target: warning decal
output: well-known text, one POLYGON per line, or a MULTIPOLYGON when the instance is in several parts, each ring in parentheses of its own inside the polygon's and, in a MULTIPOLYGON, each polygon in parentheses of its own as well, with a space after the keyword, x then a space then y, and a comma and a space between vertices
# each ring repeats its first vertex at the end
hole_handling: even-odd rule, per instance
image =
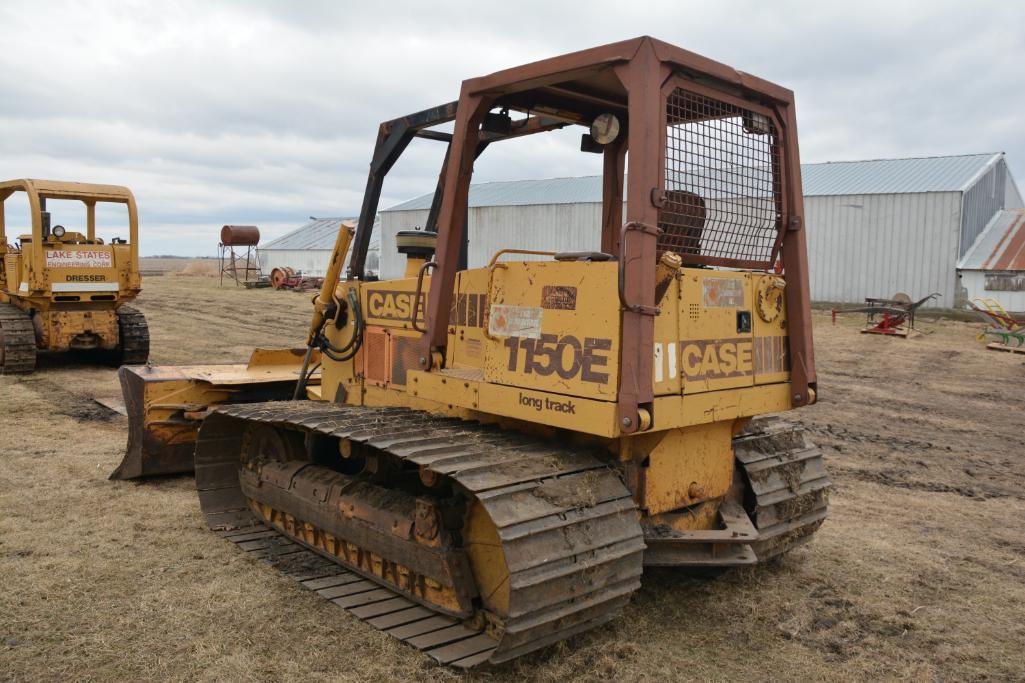
POLYGON ((524 338, 539 339, 541 334, 542 308, 538 307, 527 307, 497 304, 491 305, 489 320, 489 333, 494 336, 513 336, 524 338))
POLYGON ((738 278, 726 278, 706 277, 703 281, 703 305, 707 308, 745 308, 744 281, 738 278))

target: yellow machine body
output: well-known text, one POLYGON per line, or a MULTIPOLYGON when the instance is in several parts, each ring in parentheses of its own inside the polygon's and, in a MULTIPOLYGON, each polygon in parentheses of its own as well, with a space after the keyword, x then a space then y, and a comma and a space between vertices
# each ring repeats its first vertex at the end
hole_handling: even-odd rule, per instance
MULTIPOLYGON (((617 425, 615 400, 619 380, 619 315, 614 262, 523 261, 502 263, 458 273, 444 370, 421 371, 417 332, 412 321, 413 310, 424 311, 416 302, 416 278, 364 283, 340 283, 336 298, 344 301, 348 287, 357 287, 366 323, 362 348, 353 360, 337 363, 325 358, 321 385, 308 388, 310 398, 373 406, 399 405, 535 431, 541 426, 567 430, 580 438, 599 439, 630 463, 639 507, 653 515, 711 500, 722 500, 732 483, 733 465, 732 436, 749 417, 788 410, 791 406, 786 347, 786 314, 781 300, 761 316, 757 310, 758 292, 783 283, 775 274, 676 268, 663 292, 655 325, 654 366, 655 402, 648 429, 623 437, 617 425)), ((342 345, 351 333, 345 328, 328 332, 332 344, 342 345)))
POLYGON ((34 350, 57 352, 92 350, 115 352, 117 362, 142 363, 148 356, 148 335, 142 315, 132 309, 119 311, 123 305, 135 299, 141 290, 138 255, 138 217, 134 197, 126 187, 36 180, 17 180, 0 183, 0 202, 5 202, 17 192, 27 195, 33 228, 9 243, 4 220, 0 216, 0 258, 4 262, 0 277, 0 332, 3 343, 3 372, 27 372, 34 366, 34 350), (128 215, 128 236, 106 243, 96 235, 96 206, 105 203, 124 204, 128 215), (82 201, 86 218, 81 231, 50 224, 50 214, 46 210, 46 199, 82 201), (29 328, 32 333, 33 353, 26 348, 29 328))

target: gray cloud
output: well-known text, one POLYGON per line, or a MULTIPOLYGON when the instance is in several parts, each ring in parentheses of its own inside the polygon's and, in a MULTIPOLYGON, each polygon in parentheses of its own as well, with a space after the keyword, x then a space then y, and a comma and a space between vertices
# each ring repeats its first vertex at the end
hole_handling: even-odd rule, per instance
MULTIPOLYGON (((213 253, 221 223, 257 223, 269 237, 301 224, 307 215, 348 215, 358 211, 378 122, 456 97, 461 79, 560 53, 647 33, 792 88, 797 93, 802 157, 807 161, 1005 151, 1018 179, 1025 178, 1025 137, 1018 114, 1025 104, 1019 84, 1025 59, 1025 5, 1004 2, 828 3, 594 2, 569 5, 521 0, 517 3, 179 2, 87 2, 9 3, 0 8, 0 127, 0 176, 58 178, 126 184, 136 192, 144 225, 143 253, 213 253)), ((579 130, 492 146, 478 164, 476 180, 561 176, 600 171, 597 157, 576 152, 579 130)), ((438 143, 416 142, 390 176, 383 206, 432 190, 443 150, 438 143)), ((11 206, 8 221, 17 226, 19 209, 11 206)))

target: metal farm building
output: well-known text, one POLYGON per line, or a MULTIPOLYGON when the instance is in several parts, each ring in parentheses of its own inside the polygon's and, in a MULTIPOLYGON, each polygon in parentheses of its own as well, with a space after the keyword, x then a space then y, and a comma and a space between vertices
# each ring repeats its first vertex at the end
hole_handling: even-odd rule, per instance
MULTIPOLYGON (((260 267, 263 274, 269 274, 275 268, 290 268, 297 273, 312 277, 323 277, 342 222, 347 219, 356 222, 355 218, 311 218, 310 222, 295 230, 275 239, 259 248, 260 267)), ((378 246, 372 243, 367 258, 367 266, 370 271, 377 271, 378 246)), ((375 231, 379 230, 379 225, 375 222, 375 231)))
MULTIPOLYGON (((901 290, 916 298, 938 291, 942 298, 933 305, 952 308, 965 300, 958 283, 957 265, 1000 210, 1024 206, 1002 153, 957 156, 802 164, 812 297, 818 301, 861 302, 866 297, 888 297, 901 290)), ((601 176, 473 184, 469 198, 469 267, 483 267, 500 248, 524 248, 553 251, 599 250, 601 217, 601 176)), ((395 251, 395 232, 424 226, 433 195, 428 194, 381 211, 381 278, 402 277, 405 259, 395 251)))

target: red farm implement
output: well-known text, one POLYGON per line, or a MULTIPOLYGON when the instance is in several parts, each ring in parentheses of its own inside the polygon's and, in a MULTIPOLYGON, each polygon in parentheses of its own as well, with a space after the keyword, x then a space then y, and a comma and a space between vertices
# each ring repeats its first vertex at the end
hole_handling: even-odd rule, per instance
POLYGON ((907 337, 917 334, 915 327, 915 317, 917 309, 933 298, 941 295, 935 292, 915 302, 907 294, 897 293, 891 299, 865 298, 865 306, 850 308, 832 308, 832 320, 835 325, 837 314, 866 313, 866 325, 861 331, 865 333, 907 337))

